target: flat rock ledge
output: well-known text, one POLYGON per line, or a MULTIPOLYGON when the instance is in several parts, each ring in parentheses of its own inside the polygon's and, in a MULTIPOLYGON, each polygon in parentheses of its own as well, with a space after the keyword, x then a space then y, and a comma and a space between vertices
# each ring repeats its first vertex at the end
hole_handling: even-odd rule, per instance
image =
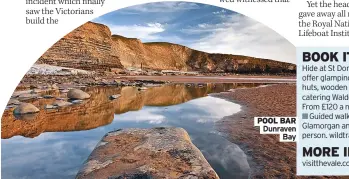
POLYGON ((158 179, 162 178, 171 179, 218 179, 218 176, 204 157, 198 148, 192 143, 188 134, 185 130, 181 128, 169 127, 161 128, 143 129, 123 129, 107 133, 96 147, 76 176, 77 179, 85 178, 90 179, 94 178, 113 179, 158 179))

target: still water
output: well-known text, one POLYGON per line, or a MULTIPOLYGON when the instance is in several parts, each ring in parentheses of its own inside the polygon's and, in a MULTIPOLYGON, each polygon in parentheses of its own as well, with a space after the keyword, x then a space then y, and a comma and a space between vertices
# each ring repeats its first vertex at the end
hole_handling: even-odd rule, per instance
MULTIPOLYGON (((122 128, 146 128, 164 126, 174 126, 181 127, 187 130, 194 144, 198 147, 221 178, 248 178, 250 168, 245 154, 238 146, 228 141, 215 131, 214 122, 240 111, 240 106, 224 99, 207 96, 211 93, 227 91, 234 88, 249 87, 254 87, 254 84, 207 84, 203 86, 179 84, 172 84, 158 87, 153 87, 145 91, 140 91, 136 88, 132 87, 117 88, 113 87, 98 87, 83 89, 92 94, 90 99, 81 104, 57 110, 41 110, 39 114, 28 118, 16 119, 10 110, 5 111, 2 120, 2 178, 12 179, 70 178, 74 178, 79 169, 102 137, 110 131, 122 128), (114 94, 122 94, 119 99, 111 101, 107 97, 114 94)), ((51 104, 53 99, 40 99, 31 102, 42 107, 46 104, 51 104)), ((58 91, 54 91, 49 94, 59 97, 65 96, 58 91)))

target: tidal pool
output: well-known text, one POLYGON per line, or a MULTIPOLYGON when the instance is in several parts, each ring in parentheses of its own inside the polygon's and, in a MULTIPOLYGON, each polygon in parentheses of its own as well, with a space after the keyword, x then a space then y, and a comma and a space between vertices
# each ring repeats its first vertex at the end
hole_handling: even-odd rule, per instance
MULTIPOLYGON (((173 84, 151 88, 146 91, 139 91, 133 87, 116 88, 112 87, 97 87, 85 89, 93 96, 82 104, 57 110, 49 111, 42 110, 39 114, 28 119, 16 119, 9 111, 5 111, 2 120, 2 178, 10 179, 15 178, 31 178, 36 179, 45 178, 74 178, 77 172, 101 138, 110 131, 122 128, 147 128, 163 126, 174 126, 181 127, 187 130, 193 142, 202 152, 206 158, 222 179, 241 178, 248 178, 250 168, 245 153, 236 145, 231 143, 214 130, 214 123, 226 116, 232 115, 240 110, 240 106, 224 99, 208 96, 209 93, 220 92, 235 88, 257 86, 252 84, 207 84, 203 86, 179 84, 173 84), (107 97, 113 94, 122 94, 121 98, 111 101, 107 97)), ((52 102, 42 99, 34 102, 40 106, 52 102)), ((55 93, 58 97, 63 94, 55 93)))

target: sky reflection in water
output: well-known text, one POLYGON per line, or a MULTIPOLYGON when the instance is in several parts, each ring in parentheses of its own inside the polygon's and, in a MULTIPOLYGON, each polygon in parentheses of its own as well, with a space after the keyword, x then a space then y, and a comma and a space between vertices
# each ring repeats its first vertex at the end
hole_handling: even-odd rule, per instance
POLYGON ((202 151, 206 158, 222 178, 248 178, 249 166, 245 154, 236 146, 214 132, 214 122, 239 111, 241 106, 225 100, 209 96, 201 98, 195 99, 188 102, 176 105, 163 107, 147 106, 138 111, 133 111, 114 116, 114 119, 111 124, 86 131, 68 132, 49 132, 43 133, 33 139, 17 136, 7 139, 2 139, 2 178, 33 178, 37 179, 42 178, 74 178, 78 170, 104 134, 112 130, 123 128, 146 128, 158 126, 175 126, 182 127, 188 131, 194 144, 202 151))

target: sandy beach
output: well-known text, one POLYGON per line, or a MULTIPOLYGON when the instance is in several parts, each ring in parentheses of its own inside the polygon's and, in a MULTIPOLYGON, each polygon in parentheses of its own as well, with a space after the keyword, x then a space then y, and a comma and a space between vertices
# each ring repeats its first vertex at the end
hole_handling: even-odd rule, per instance
POLYGON ((290 84, 278 84, 264 87, 244 89, 238 89, 230 93, 221 93, 214 96, 216 96, 231 100, 243 106, 243 110, 239 113, 235 115, 227 117, 218 122, 216 127, 222 132, 227 133, 229 138, 233 143, 237 143, 245 150, 246 154, 251 156, 256 165, 251 167, 254 168, 253 174, 253 178, 294 178, 296 173, 296 143, 280 143, 278 135, 263 135, 259 134, 259 129, 253 126, 253 118, 257 116, 296 116, 296 85, 290 84))
POLYGON ((282 179, 297 178, 349 178, 349 177, 326 176, 316 177, 306 177, 296 176, 296 143, 285 143, 279 142, 279 135, 263 135, 259 134, 259 128, 253 126, 253 118, 259 116, 296 116, 296 84, 277 84, 268 86, 255 88, 237 89, 233 91, 234 92, 214 94, 214 96, 226 99, 242 105, 243 109, 242 111, 234 115, 226 117, 216 123, 216 129, 226 134, 228 139, 232 142, 238 144, 250 158, 250 165, 252 169, 252 178, 278 178, 282 179))

